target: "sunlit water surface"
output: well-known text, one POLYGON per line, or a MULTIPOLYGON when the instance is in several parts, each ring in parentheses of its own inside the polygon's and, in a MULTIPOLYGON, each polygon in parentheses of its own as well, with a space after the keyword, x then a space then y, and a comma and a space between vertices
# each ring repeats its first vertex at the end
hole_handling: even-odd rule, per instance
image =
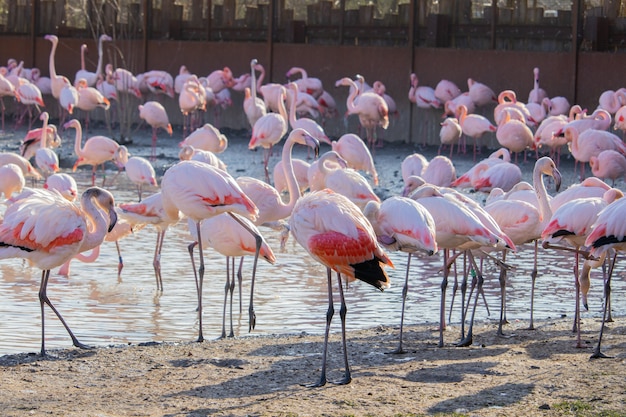
MULTIPOLYGON (((191 341, 197 339, 198 327, 196 289, 187 248, 191 240, 185 221, 168 230, 161 258, 164 291, 157 292, 152 260, 156 239, 156 230, 149 226, 120 241, 124 265, 121 276, 117 276, 118 258, 114 242, 104 242, 100 257, 93 263, 73 262, 70 277, 60 276, 53 270, 48 288, 48 295, 81 342, 96 346, 157 341, 191 341)), ((248 334, 248 312, 252 258, 245 261, 243 288, 243 313, 239 313, 239 297, 235 294, 234 323, 236 336, 307 332, 323 333, 327 301, 325 268, 315 263, 291 236, 284 251, 280 250, 278 232, 262 228, 265 238, 276 253, 277 262, 274 266, 260 260, 256 278, 254 302, 257 318, 256 328, 248 334)), ((19 258, 0 261, 0 355, 23 352, 38 352, 41 341, 41 321, 38 294, 41 272, 19 258)), ((379 325, 397 326, 400 321, 401 297, 407 258, 404 253, 389 253, 396 267, 390 271, 392 286, 383 293, 360 281, 350 284, 345 294, 348 306, 348 329, 370 328, 379 325)), ((540 249, 535 311, 535 320, 564 316, 573 317, 575 293, 572 269, 573 254, 540 249)), ((406 308, 406 324, 438 323, 439 317, 442 253, 429 257, 413 257, 411 264, 411 276, 406 308)), ((225 275, 225 258, 208 249, 205 254, 206 264, 204 291, 204 336, 209 339, 221 336, 225 275)), ((509 273, 507 316, 510 321, 528 322, 533 249, 528 244, 507 259, 516 268, 509 273)), ((485 293, 490 315, 483 302, 479 303, 476 319, 497 323, 499 300, 498 270, 492 262, 485 262, 485 293)), ((46 349, 71 348, 71 340, 55 315, 46 307, 46 349)), ((589 299, 590 312, 583 312, 583 318, 601 317, 602 299, 601 271, 594 271, 589 299)), ((625 314, 623 268, 619 261, 613 283, 613 315, 625 314)), ((135 191, 122 174, 111 188, 118 202, 137 200, 135 191)), ((457 296, 452 314, 451 324, 459 324, 460 302, 457 296)), ((84 171, 77 176, 81 190, 90 184, 90 176, 84 171)), ((455 342, 458 334, 447 332, 446 337, 449 342, 455 342)), ((451 278, 446 304, 450 307, 452 282, 451 278)), ((584 326, 597 326, 596 319, 584 326)), ((382 173, 382 181, 392 173, 382 173)))

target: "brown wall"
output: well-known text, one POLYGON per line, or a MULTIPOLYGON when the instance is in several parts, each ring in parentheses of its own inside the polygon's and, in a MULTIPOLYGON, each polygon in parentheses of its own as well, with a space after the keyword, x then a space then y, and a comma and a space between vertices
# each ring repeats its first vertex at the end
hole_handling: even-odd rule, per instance
MULTIPOLYGON (((626 55, 607 53, 580 53, 577 68, 575 53, 556 53, 474 50, 442 48, 416 48, 412 51, 403 47, 362 47, 287 44, 174 41, 149 41, 144 55, 142 41, 108 43, 105 49, 105 62, 115 62, 139 72, 149 69, 168 70, 174 77, 184 63, 190 71, 202 76, 228 65, 236 76, 248 71, 251 58, 257 58, 269 73, 264 82, 286 82, 285 74, 293 65, 305 68, 310 76, 321 78, 327 91, 335 97, 341 116, 345 111, 347 87, 335 88, 333 83, 341 77, 362 74, 370 84, 377 79, 383 81, 398 107, 399 116, 391 121, 390 129, 383 136, 388 140, 437 143, 441 112, 411 108, 407 97, 410 71, 416 72, 422 85, 435 86, 440 79, 453 80, 463 91, 467 91, 467 78, 471 77, 488 85, 497 93, 505 89, 517 91, 519 100, 525 101, 533 85, 532 69, 536 66, 541 69, 540 83, 550 96, 564 96, 590 110, 595 109, 600 93, 608 89, 617 89, 624 85, 622 71, 626 63, 626 55)), ((16 37, 2 37, 0 44, 0 63, 11 57, 25 61, 25 67, 40 66, 43 75, 47 75, 50 43, 42 38, 36 39, 33 48, 30 38, 16 37)), ((80 64, 80 44, 88 43, 87 67, 94 68, 97 60, 97 46, 93 39, 60 38, 55 62, 57 73, 64 74, 72 80, 80 64)), ((247 128, 247 122, 241 110, 242 94, 233 92, 234 106, 223 113, 219 122, 220 127, 247 128)), ((326 127, 330 136, 339 136, 347 131, 343 121, 341 117, 327 122, 326 127)), ((168 99, 166 103, 173 124, 183 123, 176 99, 168 99)), ((350 118, 348 127, 349 131, 356 131, 358 122, 350 118)), ((492 109, 478 110, 490 118, 492 109)))

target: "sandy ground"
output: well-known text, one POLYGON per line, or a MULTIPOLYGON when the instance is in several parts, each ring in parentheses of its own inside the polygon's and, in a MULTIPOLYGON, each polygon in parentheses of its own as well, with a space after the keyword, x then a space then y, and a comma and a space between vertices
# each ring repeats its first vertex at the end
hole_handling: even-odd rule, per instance
MULTIPOLYGON (((506 328, 509 338, 497 337, 495 323, 476 323, 473 346, 462 348, 454 346, 461 329, 453 325, 445 332, 446 346, 437 348, 438 334, 436 325, 411 326, 405 329, 405 355, 388 355, 398 344, 398 327, 382 327, 348 332, 348 356, 353 378, 350 385, 328 384, 321 388, 304 387, 319 379, 323 336, 303 334, 266 337, 250 336, 197 343, 187 341, 179 343, 114 346, 89 350, 70 349, 50 352, 46 359, 30 353, 0 357, 0 414, 6 416, 393 416, 439 415, 502 416, 609 416, 626 415, 625 365, 626 351, 626 321, 619 316, 606 330, 602 350, 613 358, 591 360, 590 355, 601 323, 593 318, 582 322, 584 348, 576 348, 571 318, 557 318, 536 324, 537 330, 529 331, 525 322, 510 323, 506 328)), ((399 169, 401 160, 410 152, 419 151, 432 158, 437 149, 418 150, 412 145, 390 144, 378 151, 376 158, 382 185, 375 190, 382 198, 398 192, 402 185, 399 169)), ((236 175, 261 175, 260 153, 254 157, 255 163, 251 165, 244 134, 223 154, 230 172, 236 175)), ((337 379, 343 375, 343 362, 337 315, 331 336, 328 378, 337 379)), ((160 173, 176 161, 178 138, 160 138, 155 166, 160 173)), ((136 155, 149 156, 150 133, 141 129, 128 148, 136 155)), ((73 133, 66 135, 60 153, 63 169, 71 168, 73 161, 73 133)), ((5 150, 14 150, 23 132, 6 135, 5 150)), ((472 164, 471 157, 458 161, 457 171, 461 173, 472 164)))

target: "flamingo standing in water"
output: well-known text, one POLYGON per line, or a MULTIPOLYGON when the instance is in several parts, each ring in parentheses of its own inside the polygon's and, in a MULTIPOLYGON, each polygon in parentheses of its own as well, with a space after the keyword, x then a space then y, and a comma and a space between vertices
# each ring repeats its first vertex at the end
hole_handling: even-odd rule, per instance
MULTIPOLYGON (((64 129, 75 128, 76 132, 74 149, 77 159, 73 167, 74 173, 79 165, 92 165, 92 185, 96 184, 95 183, 97 165, 102 165, 108 161, 113 161, 121 170, 127 161, 124 158, 124 152, 120 150, 121 146, 112 139, 104 136, 91 136, 82 146, 82 128, 78 119, 72 119, 64 125, 64 129)), ((103 179, 103 186, 106 179, 106 173, 103 179)))
POLYGON ((184 140, 179 143, 179 148, 187 145, 191 146, 195 149, 199 149, 212 152, 216 154, 222 153, 227 149, 228 143, 227 137, 219 131, 216 127, 209 123, 207 123, 198 128, 188 135, 184 140))
POLYGON ((333 141, 331 145, 333 150, 337 152, 348 163, 348 167, 357 170, 361 170, 371 175, 373 184, 378 185, 379 180, 372 156, 369 150, 362 139, 355 134, 349 133, 341 136, 337 141, 333 141))
POLYGON ((97 81, 99 76, 103 74, 102 70, 103 62, 103 43, 114 40, 106 34, 101 34, 98 40, 98 59, 95 71, 93 72, 86 70, 84 53, 87 51, 87 45, 81 45, 81 69, 76 72, 75 78, 74 85, 78 85, 78 81, 81 79, 85 79, 88 87, 95 87, 97 81))
POLYGON ((436 230, 434 220, 428 211, 417 202, 406 197, 395 196, 387 199, 380 203, 373 201, 368 203, 364 210, 364 214, 371 224, 376 234, 378 242, 389 250, 402 251, 408 254, 406 274, 402 295, 402 305, 400 325, 399 346, 393 353, 405 353, 402 346, 404 312, 406 297, 408 290, 408 282, 411 258, 413 254, 424 253, 430 256, 438 251, 436 240, 436 230))
POLYGON ((169 121, 167 113, 163 105, 156 101, 150 101, 138 106, 139 112, 139 117, 144 120, 152 127, 152 141, 151 158, 156 160, 156 152, 157 130, 160 128, 164 129, 171 137, 173 133, 172 127, 169 121))
POLYGON ((41 130, 42 134, 40 140, 40 148, 36 151, 35 156, 36 164, 46 177, 51 174, 56 173, 59 169, 59 162, 58 155, 51 149, 47 145, 47 127, 49 116, 47 112, 43 112, 39 118, 44 122, 41 130))
POLYGON ((57 316, 69 334, 75 346, 84 349, 89 348, 77 339, 59 312, 47 296, 47 287, 51 269, 58 267, 79 253, 94 248, 101 244, 107 231, 113 228, 117 220, 112 193, 103 189, 95 187, 86 190, 81 197, 81 206, 79 207, 68 201, 59 194, 51 192, 36 193, 14 202, 7 208, 0 230, 0 259, 17 258, 27 259, 43 271, 39 291, 42 337, 41 356, 45 356, 44 304, 48 305, 57 316), (34 217, 31 213, 38 213, 34 217))
POLYGON ((251 75, 251 85, 249 88, 245 87, 245 97, 243 103, 243 108, 251 127, 254 127, 256 121, 267 113, 266 105, 262 99, 257 97, 256 67, 258 63, 257 59, 252 59, 250 63, 251 75))
MULTIPOLYGON (((203 341, 202 297, 204 274, 204 254, 202 240, 201 221, 225 212, 239 214, 254 221, 258 215, 258 210, 250 198, 246 196, 233 178, 227 173, 212 166, 196 161, 181 161, 166 171, 161 182, 161 191, 164 212, 168 218, 175 219, 180 218, 180 212, 194 222, 198 237, 199 265, 197 275, 197 288, 199 329, 198 342, 203 341)), ((251 305, 250 316, 250 322, 252 329, 254 326, 254 312, 251 305)))
POLYGON ((328 190, 322 190, 307 194, 296 203, 289 221, 291 232, 300 245, 316 260, 327 268, 328 308, 326 316, 326 325, 320 381, 309 386, 314 387, 324 386, 327 382, 326 370, 329 332, 334 311, 332 287, 332 270, 337 272, 339 293, 341 302, 340 312, 345 370, 343 378, 333 383, 340 384, 348 384, 352 380, 348 359, 345 322, 347 309, 343 291, 342 274, 348 280, 359 279, 382 291, 389 286, 389 279, 383 266, 393 266, 393 264, 376 240, 376 235, 370 223, 357 206, 341 195, 328 190))

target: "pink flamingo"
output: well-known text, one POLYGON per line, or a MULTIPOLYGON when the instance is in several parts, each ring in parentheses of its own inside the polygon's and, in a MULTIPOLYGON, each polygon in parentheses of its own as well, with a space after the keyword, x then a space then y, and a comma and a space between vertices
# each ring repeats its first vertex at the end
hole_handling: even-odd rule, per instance
POLYGON ((584 275, 579 275, 579 260, 580 250, 590 232, 599 212, 615 200, 625 195, 617 188, 606 191, 602 198, 586 198, 571 200, 555 211, 542 233, 541 237, 544 242, 544 247, 550 247, 563 241, 574 248, 575 260, 573 269, 574 273, 574 282, 576 290, 576 301, 575 306, 574 329, 577 333, 577 348, 582 348, 582 343, 580 329, 580 296, 582 291, 583 305, 587 308, 586 296, 589 288, 589 282, 584 279, 584 275))
POLYGON ((147 101, 142 105, 138 105, 139 113, 139 117, 144 120, 152 127, 152 143, 151 158, 156 160, 156 153, 157 131, 160 128, 164 129, 171 137, 173 133, 173 130, 166 111, 163 105, 155 101, 147 101))
MULTIPOLYGON (((92 185, 95 184, 96 172, 97 165, 103 165, 105 162, 113 160, 120 169, 125 165, 126 161, 122 159, 120 152, 120 145, 112 139, 100 135, 90 137, 82 146, 82 128, 78 119, 72 119, 64 125, 64 129, 73 128, 76 130, 74 150, 77 159, 73 167, 73 172, 75 172, 78 166, 85 165, 92 165, 92 185)), ((103 186, 106 179, 106 174, 103 178, 103 186)))
POLYGON ((179 143, 179 148, 187 145, 191 146, 195 149, 199 149, 212 152, 216 154, 224 152, 228 146, 228 140, 226 136, 219 131, 216 127, 209 123, 207 123, 195 130, 179 143))
MULTIPOLYGON (((198 308, 199 330, 198 341, 203 341, 202 297, 204 273, 204 255, 200 223, 205 219, 225 212, 238 214, 255 220, 258 215, 258 210, 252 201, 243 192, 236 182, 228 173, 206 164, 195 161, 181 161, 166 171, 161 182, 163 208, 167 217, 174 219, 179 218, 181 213, 193 221, 197 230, 199 257, 199 265, 197 277, 198 308)), ((253 310, 251 310, 250 324, 253 329, 254 325, 253 310)))
POLYGON ((525 201, 510 199, 498 200, 484 207, 516 245, 528 242, 535 241, 534 256, 534 264, 531 276, 531 308, 529 329, 534 329, 534 292, 537 273, 537 263, 538 251, 537 242, 553 213, 548 197, 543 175, 547 175, 554 178, 556 189, 559 189, 561 182, 561 175, 553 161, 548 157, 543 157, 536 161, 533 171, 533 187, 536 194, 539 207, 525 201))
POLYGON ((468 92, 470 97, 476 106, 481 107, 497 102, 497 97, 495 93, 491 88, 486 85, 471 78, 468 78, 467 82, 468 88, 468 92))
MULTIPOLYGON (((234 337, 232 314, 232 305, 235 279, 234 257, 240 257, 239 269, 237 274, 239 283, 240 312, 241 306, 242 269, 244 257, 250 255, 255 256, 251 282, 254 283, 257 266, 256 263, 259 256, 271 264, 277 262, 274 253, 254 224, 246 218, 233 216, 223 213, 204 220, 201 225, 204 246, 214 248, 217 252, 226 257, 227 273, 225 288, 222 327, 222 338, 226 337, 225 325, 226 317, 226 307, 228 295, 230 291, 230 333, 227 337, 234 337), (232 258, 232 279, 231 281, 230 262, 232 258)), ((189 220, 189 229, 194 241, 189 247, 190 254, 193 262, 193 247, 198 244, 198 236, 191 220, 189 220)), ((252 306, 252 290, 250 305, 252 306)))
POLYGON ((130 224, 133 228, 149 224, 154 226, 157 231, 157 237, 153 259, 153 265, 156 281, 157 291, 163 291, 163 286, 160 261, 161 257, 161 253, 165 235, 168 227, 179 221, 178 217, 169 218, 164 210, 161 192, 157 192, 144 199, 138 203, 122 203, 118 205, 120 217, 130 224))
POLYGON ((258 63, 258 59, 253 59, 250 61, 251 77, 251 87, 245 89, 245 97, 243 103, 243 108, 251 127, 255 125, 256 121, 267 113, 266 105, 263 100, 257 97, 256 72, 256 67, 258 63))
POLYGON ((571 128, 577 130, 579 134, 588 129, 604 130, 608 130, 612 122, 612 117, 605 109, 597 109, 589 116, 582 114, 574 119, 569 121, 566 125, 554 133, 555 136, 563 136, 566 129, 571 128))
POLYGON ((155 95, 166 95, 171 98, 174 98, 175 94, 174 87, 174 79, 167 71, 159 70, 152 70, 138 75, 137 79, 140 91, 143 90, 148 93, 151 93, 155 95))
POLYGON ((6 78, 3 74, 0 74, 0 103, 2 111, 2 131, 4 131, 5 111, 6 110, 4 102, 4 97, 15 97, 15 88, 13 84, 9 81, 6 78))
POLYGON ((333 383, 340 384, 348 384, 351 380, 351 374, 348 362, 345 323, 347 309, 343 292, 342 275, 348 280, 359 279, 382 291, 389 286, 389 278, 384 270, 384 266, 394 266, 377 242, 375 233, 369 222, 358 208, 345 197, 329 190, 323 190, 310 193, 300 199, 296 205, 289 221, 291 232, 300 245, 316 260, 327 268, 328 298, 329 305, 326 317, 326 325, 321 376, 318 382, 311 385, 313 387, 323 386, 327 383, 326 371, 328 342, 331 322, 334 312, 332 290, 332 270, 337 272, 341 306, 340 312, 345 369, 343 378, 333 383))
POLYGON ((376 130, 379 125, 385 130, 389 125, 389 120, 387 104, 382 97, 374 92, 368 91, 360 93, 354 81, 348 77, 344 77, 336 82, 336 86, 349 86, 352 90, 347 99, 347 114, 354 114, 358 115, 361 126, 365 129, 369 148, 373 149, 376 143, 376 130), (358 101, 355 100, 358 93, 358 101))
POLYGON ((51 51, 49 57, 49 71, 51 82, 51 89, 53 97, 58 100, 60 98, 61 90, 67 85, 71 85, 71 84, 68 78, 57 74, 55 64, 55 57, 56 49, 58 45, 58 37, 55 35, 46 35, 45 39, 50 41, 52 44, 51 51))
POLYGON ((475 160, 478 145, 477 142, 485 133, 492 132, 496 132, 497 127, 490 122, 486 117, 476 114, 468 114, 468 108, 464 105, 459 105, 456 116, 462 129, 463 134, 474 139, 474 158, 475 160))
POLYGON ((20 167, 14 164, 10 163, 0 167, 0 194, 3 194, 6 200, 10 199, 15 193, 20 193, 25 185, 24 175, 20 167))
POLYGON ((254 149, 259 146, 264 148, 264 157, 263 159, 266 182, 269 182, 269 170, 268 165, 272 147, 278 143, 284 136, 287 132, 288 128, 288 118, 284 103, 285 97, 285 91, 281 95, 280 113, 270 112, 258 119, 253 127, 250 141, 248 145, 248 149, 254 149))
POLYGON ((615 114, 622 105, 626 104, 626 88, 621 88, 616 91, 611 90, 607 90, 602 93, 601 94, 598 101, 598 108, 605 110, 612 115, 615 114))
POLYGON ((77 81, 78 101, 76 107, 86 113, 85 124, 86 129, 89 130, 90 113, 97 108, 103 108, 106 112, 110 107, 110 100, 101 92, 96 88, 88 86, 87 82, 83 77, 77 81))
POLYGON ((77 199, 78 195, 78 189, 77 184, 73 177, 65 173, 59 173, 57 172, 47 177, 43 187, 45 189, 58 191, 61 195, 69 201, 73 202, 77 199))
POLYGON ((596 177, 604 179, 611 179, 614 186, 616 179, 623 178, 626 174, 626 156, 614 150, 609 149, 601 152, 596 156, 591 156, 589 162, 593 175, 596 177))
POLYGON ((80 79, 85 79, 88 87, 95 87, 98 77, 102 74, 103 58, 103 43, 112 41, 113 39, 109 36, 103 33, 98 39, 98 59, 95 71, 93 72, 86 70, 84 53, 87 51, 87 45, 81 45, 81 68, 76 72, 74 85, 77 85, 80 79))
POLYGON ((183 145, 179 153, 179 160, 194 160, 206 163, 220 169, 226 171, 227 167, 225 163, 213 152, 200 149, 196 149, 189 145, 183 145))
POLYGON ((0 152, 0 166, 3 166, 12 163, 20 167, 24 176, 32 178, 34 180, 38 180, 42 178, 42 176, 28 160, 20 155, 12 152, 0 152))
POLYGON ((210 73, 207 77, 207 83, 215 94, 226 88, 230 88, 234 86, 235 82, 231 69, 229 67, 225 67, 220 70, 215 70, 210 73))
MULTIPOLYGON (((302 193, 309 188, 308 175, 310 164, 302 159, 293 158, 292 163, 298 186, 300 193, 302 193)), ((282 160, 276 163, 273 170, 273 176, 274 188, 280 193, 288 190, 288 182, 286 178, 282 160)))
POLYGON ((380 202, 380 198, 375 193, 367 181, 368 180, 355 170, 350 168, 342 169, 334 169, 330 170, 323 163, 319 165, 319 170, 325 179, 324 184, 325 187, 345 196, 362 210, 369 201, 373 201, 380 202))
POLYGON ((336 151, 327 151, 311 164, 308 170, 307 175, 310 191, 318 191, 326 188, 326 173, 336 169, 344 169, 348 166, 347 161, 342 158, 336 151), (324 169, 320 168, 324 165, 324 169))
POLYGON ((29 115, 29 130, 32 126, 32 105, 39 111, 39 107, 45 107, 45 105, 41 91, 35 84, 22 78, 20 78, 19 84, 15 86, 15 97, 18 102, 25 106, 25 109, 21 116, 17 121, 16 126, 20 126, 27 112, 29 115))
POLYGON ((312 95, 316 99, 322 95, 323 91, 323 86, 322 81, 318 78, 313 77, 309 77, 307 72, 304 68, 298 67, 293 67, 287 71, 286 76, 288 80, 295 74, 300 74, 302 77, 293 81, 298 87, 298 91, 312 95))
POLYGON ((320 142, 331 144, 331 140, 324 131, 324 130, 315 120, 304 117, 296 118, 296 105, 299 93, 297 85, 293 82, 288 85, 288 87, 292 92, 288 119, 291 129, 302 128, 306 130, 312 136, 320 142))
POLYGON ((457 85, 453 82, 449 80, 443 79, 438 82, 435 88, 435 97, 442 103, 452 100, 460 95, 461 95, 461 91, 457 85))
POLYGON ((137 187, 138 197, 138 201, 141 203, 143 187, 146 185, 157 187, 158 185, 154 168, 148 159, 136 156, 128 158, 128 159, 124 167, 126 173, 128 177, 137 187))
POLYGON ((506 162, 491 164, 482 162, 476 167, 475 176, 471 183, 473 188, 477 191, 484 192, 489 192, 495 188, 501 189, 505 192, 509 191, 522 180, 522 172, 518 165, 510 162, 506 162))
POLYGON ((532 130, 523 122, 518 120, 512 120, 508 112, 497 127, 496 134, 496 139, 501 146, 506 148, 511 152, 515 154, 515 163, 517 163, 517 154, 524 151, 524 162, 526 162, 526 155, 525 150, 529 148, 534 148, 535 144, 532 130))
POLYGON ((363 171, 371 175, 372 179, 374 185, 378 185, 379 181, 378 176, 372 156, 364 141, 358 136, 355 134, 349 133, 341 136, 338 140, 331 143, 332 149, 338 153, 347 163, 349 168, 363 171))
MULTIPOLYGON (((585 241, 585 246, 590 247, 590 255, 597 257, 605 256, 612 251, 624 251, 626 248, 626 237, 623 220, 626 215, 626 199, 622 198, 610 204, 598 214, 598 217, 592 226, 592 231, 587 237, 585 241)), ((616 258, 614 257, 609 269, 607 278, 604 285, 604 291, 606 300, 604 306, 603 317, 597 344, 591 358, 606 358, 607 356, 601 352, 601 343, 605 324, 610 306, 609 299, 611 290, 610 283, 616 258)))
POLYGON ((505 162, 510 162, 510 152, 505 148, 500 148, 489 155, 489 157, 482 160, 456 179, 451 185, 452 187, 469 188, 474 187, 475 182, 479 178, 479 174, 486 163, 488 167, 497 164, 505 162))
POLYGON ((457 153, 458 151, 458 144, 460 139, 462 135, 462 128, 459 123, 457 118, 453 117, 447 117, 444 121, 440 123, 441 127, 439 134, 440 140, 440 145, 438 151, 439 154, 443 146, 448 145, 450 146, 450 159, 452 156, 453 151, 454 147, 454 144, 457 144, 457 153))
POLYGON ((174 88, 175 94, 180 94, 186 81, 192 77, 192 73, 189 70, 186 65, 181 65, 179 69, 179 73, 175 76, 174 81, 174 88))
POLYGON ((428 164, 428 165, 424 171, 422 176, 426 183, 442 187, 449 187, 454 180, 456 180, 456 170, 452 161, 447 157, 439 155, 434 157, 428 164))
POLYGON ((413 254, 422 253, 431 256, 438 251, 436 240, 436 231, 434 219, 426 209, 415 201, 405 197, 393 196, 380 203, 373 201, 368 203, 364 210, 364 214, 371 223, 377 237, 378 242, 383 245, 385 249, 404 252, 408 254, 406 274, 402 295, 402 305, 400 325, 399 344, 397 348, 393 353, 405 353, 402 346, 404 313, 406 298, 408 291, 408 282, 411 258, 413 254))
MULTIPOLYGON (((20 143, 20 153, 25 159, 30 160, 35 154, 37 149, 41 147, 40 141, 42 137, 42 128, 36 128, 28 131, 20 143)), ((45 139, 46 137, 46 146, 52 148, 58 148, 61 144, 61 138, 58 134, 56 125, 48 123, 47 125, 45 139)))
POLYGON ((283 145, 281 160, 289 194, 289 201, 284 203, 278 190, 265 182, 251 177, 238 177, 236 180, 243 191, 256 205, 259 212, 255 224, 257 225, 273 223, 286 218, 290 215, 297 200, 300 195, 296 176, 294 171, 292 159, 292 151, 295 144, 305 145, 312 148, 317 152, 320 143, 302 129, 295 129, 289 135, 283 145))
POLYGON ((59 312, 47 296, 47 287, 51 269, 60 266, 78 253, 94 248, 102 242, 107 231, 113 228, 117 220, 113 196, 108 191, 95 187, 86 190, 81 197, 81 207, 76 206, 55 193, 35 194, 15 202, 7 208, 0 230, 0 259, 15 258, 27 259, 42 270, 42 275, 39 294, 42 317, 41 321, 42 333, 41 356, 45 356, 44 304, 48 305, 55 313, 68 332, 75 346, 84 349, 89 347, 79 342, 59 312), (37 217, 31 214, 37 212, 37 217))
POLYGON ((410 176, 422 176, 425 170, 428 165, 428 161, 425 156, 419 153, 414 153, 406 156, 403 160, 401 164, 401 170, 402 178, 405 183, 410 176))
POLYGON ((626 156, 626 146, 618 136, 608 131, 595 129, 588 129, 580 133, 574 128, 570 127, 565 129, 565 137, 570 144, 570 150, 572 155, 581 165, 581 172, 580 177, 584 179, 585 163, 590 161, 592 155, 597 157, 603 150, 614 150, 626 156))
POLYGON ((39 118, 44 122, 41 130, 42 134, 40 140, 40 147, 35 154, 35 159, 37 167, 43 172, 45 177, 59 170, 59 162, 58 155, 51 149, 47 147, 47 127, 49 116, 47 112, 43 112, 39 118))
POLYGON ((574 199, 592 197, 602 197, 606 191, 608 191, 611 187, 605 182, 599 178, 595 177, 587 177, 582 182, 571 185, 563 191, 557 194, 552 198, 551 203, 552 210, 554 211, 567 202, 574 199))
POLYGON ((548 99, 548 115, 567 115, 570 111, 572 106, 570 104, 567 98, 561 96, 557 96, 548 99))
POLYGON ((410 76, 410 88, 408 93, 408 97, 411 103, 415 103, 417 107, 426 109, 431 108, 440 109, 441 103, 436 97, 434 88, 426 86, 419 85, 419 80, 416 74, 413 72, 410 76))
POLYGON ((539 68, 535 67, 533 70, 533 88, 530 90, 527 102, 530 103, 541 103, 544 98, 549 97, 544 89, 540 87, 539 78, 539 68))
POLYGON ((205 111, 207 104, 207 96, 205 88, 200 82, 197 76, 192 75, 184 83, 178 98, 178 103, 184 119, 183 124, 183 137, 187 137, 187 130, 192 131, 196 125, 194 114, 199 111, 205 111))

